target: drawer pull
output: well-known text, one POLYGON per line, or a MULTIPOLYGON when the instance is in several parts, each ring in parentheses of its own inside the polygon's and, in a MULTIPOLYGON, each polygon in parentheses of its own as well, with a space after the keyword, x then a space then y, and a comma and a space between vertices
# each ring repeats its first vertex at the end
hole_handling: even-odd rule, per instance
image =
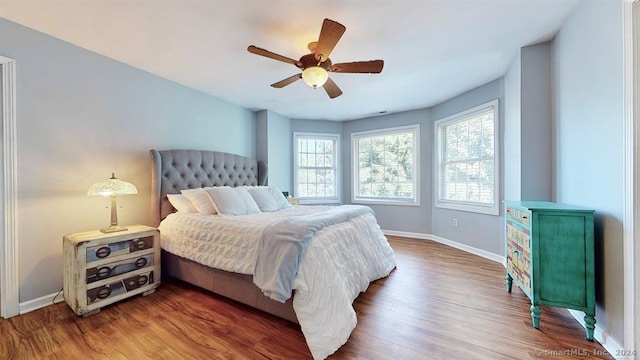
POLYGON ((135 241, 135 247, 138 249, 144 249, 145 247, 145 241, 140 239, 136 240, 135 241))
POLYGON ((147 265, 147 259, 143 257, 142 258, 138 258, 135 262, 135 266, 138 268, 141 268, 147 265))
POLYGON ((98 274, 97 272, 98 277, 102 278, 107 277, 110 273, 111 272, 111 268, 107 266, 106 266, 98 269, 98 274))
POLYGON ((110 255, 111 251, 111 249, 107 246, 103 247, 102 247, 96 250, 96 256, 99 258, 104 258, 110 255))
POLYGON ((111 294, 111 290, 110 286, 103 286, 102 289, 101 287, 97 293, 97 297, 98 299, 102 299, 106 298, 111 294))
POLYGON ((141 285, 141 286, 146 284, 149 278, 145 275, 141 275, 138 279, 138 284, 141 285))

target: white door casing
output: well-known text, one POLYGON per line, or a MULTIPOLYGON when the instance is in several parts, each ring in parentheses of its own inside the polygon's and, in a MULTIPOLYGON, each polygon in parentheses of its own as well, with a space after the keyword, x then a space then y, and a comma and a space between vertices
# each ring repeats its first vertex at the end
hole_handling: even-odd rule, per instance
POLYGON ((636 0, 624 0, 623 6, 623 122, 625 151, 624 158, 624 207, 623 211, 624 285, 624 350, 630 354, 640 350, 640 263, 640 242, 640 235, 638 229, 640 217, 640 150, 636 146, 640 137, 640 128, 637 123, 638 116, 640 111, 640 88, 638 84, 640 77, 640 73, 637 69, 640 64, 640 2, 636 0))
POLYGON ((2 168, 0 194, 2 220, 0 227, 0 317, 8 318, 19 314, 18 262, 17 235, 17 130, 16 103, 16 62, 12 59, 0 56, 1 96, 1 107, 0 120, 2 124, 2 168))

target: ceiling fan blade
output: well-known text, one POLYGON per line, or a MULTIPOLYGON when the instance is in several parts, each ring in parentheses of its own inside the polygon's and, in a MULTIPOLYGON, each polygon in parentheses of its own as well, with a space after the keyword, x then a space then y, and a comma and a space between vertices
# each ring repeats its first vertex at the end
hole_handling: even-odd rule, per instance
POLYGON ((343 94, 341 90, 335 83, 331 78, 328 78, 326 82, 323 86, 329 97, 333 99, 334 98, 339 96, 343 94))
POLYGON ((331 72, 352 73, 379 73, 382 71, 384 64, 384 60, 373 60, 369 61, 362 61, 356 62, 340 63, 334 64, 331 68, 331 72))
POLYGON ((326 61, 329 57, 334 48, 346 30, 345 26, 329 19, 324 19, 320 34, 314 54, 316 59, 320 61, 326 61))
POLYGON ((300 79, 301 79, 301 74, 297 74, 282 80, 273 84, 271 84, 272 87, 277 88, 281 88, 290 84, 300 79))
POLYGON ((249 45, 247 49, 249 52, 276 60, 292 64, 298 67, 302 67, 302 64, 297 60, 281 55, 272 52, 262 48, 257 47, 253 45, 249 45))

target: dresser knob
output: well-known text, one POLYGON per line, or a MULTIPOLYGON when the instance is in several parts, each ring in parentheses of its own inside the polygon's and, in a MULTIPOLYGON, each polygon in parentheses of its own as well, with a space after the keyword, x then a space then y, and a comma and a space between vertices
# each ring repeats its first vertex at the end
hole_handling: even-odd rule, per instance
POLYGON ((97 272, 98 277, 104 277, 108 276, 111 270, 111 268, 107 266, 106 266, 98 269, 98 274, 97 272))
POLYGON ((107 245, 96 250, 96 256, 99 258, 104 258, 110 255, 111 251, 111 250, 107 245))
POLYGON ((139 258, 135 261, 135 265, 137 268, 141 268, 147 265, 147 259, 143 257, 144 258, 139 258))
POLYGON ((97 298, 102 299, 106 298, 110 295, 111 291, 111 290, 110 286, 105 286, 101 288, 100 289, 97 293, 97 298))

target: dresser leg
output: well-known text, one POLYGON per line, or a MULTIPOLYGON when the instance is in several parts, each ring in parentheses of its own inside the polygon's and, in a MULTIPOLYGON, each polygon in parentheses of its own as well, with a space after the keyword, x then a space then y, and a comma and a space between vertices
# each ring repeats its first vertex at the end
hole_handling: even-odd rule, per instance
POLYGON ((510 274, 507 274, 506 277, 506 282, 507 292, 511 294, 512 288, 513 279, 510 274))
POLYGON ((540 318, 541 310, 539 306, 532 305, 530 308, 531 312, 532 324, 534 328, 538 328, 539 326, 539 322, 540 318))
POLYGON ((584 319, 586 330, 586 339, 592 341, 594 340, 594 332, 596 320, 594 316, 593 315, 585 314, 584 319))

